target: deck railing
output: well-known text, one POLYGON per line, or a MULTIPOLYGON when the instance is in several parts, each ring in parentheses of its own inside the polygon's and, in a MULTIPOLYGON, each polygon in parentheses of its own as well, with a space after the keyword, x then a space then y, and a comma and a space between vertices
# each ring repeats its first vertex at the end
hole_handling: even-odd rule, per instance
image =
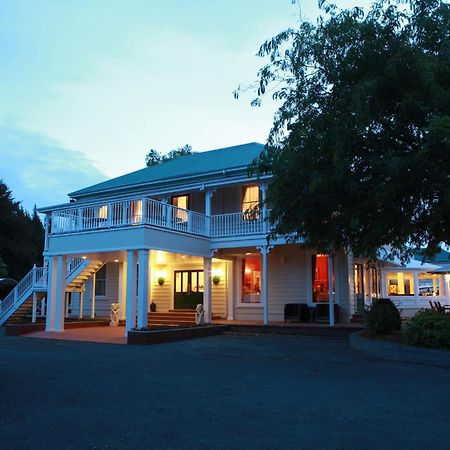
POLYGON ((51 229, 51 234, 62 234, 95 230, 126 227, 140 225, 150 225, 200 236, 215 238, 257 234, 264 234, 267 230, 267 223, 263 219, 262 213, 253 211, 209 216, 193 211, 181 208, 162 202, 146 198, 109 202, 102 204, 96 204, 56 211, 52 212, 51 229))

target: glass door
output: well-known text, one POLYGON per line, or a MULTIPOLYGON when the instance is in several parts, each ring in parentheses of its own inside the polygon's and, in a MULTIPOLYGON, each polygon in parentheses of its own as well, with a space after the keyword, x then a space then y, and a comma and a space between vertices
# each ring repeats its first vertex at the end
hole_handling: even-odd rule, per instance
POLYGON ((174 271, 175 286, 174 299, 174 309, 187 309, 194 310, 198 304, 203 304, 204 278, 204 274, 203 270, 183 270, 183 271, 174 271))

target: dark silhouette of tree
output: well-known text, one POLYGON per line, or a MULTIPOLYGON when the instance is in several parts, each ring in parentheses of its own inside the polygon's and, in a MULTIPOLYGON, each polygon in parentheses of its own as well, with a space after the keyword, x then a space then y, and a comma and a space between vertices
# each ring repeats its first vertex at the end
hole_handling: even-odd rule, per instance
POLYGON ((406 259, 412 255, 412 249, 426 247, 431 254, 443 243, 450 244, 450 4, 440 0, 410 0, 405 3, 379 0, 365 13, 359 8, 339 10, 335 5, 320 2, 323 13, 316 23, 302 21, 297 29, 286 30, 262 45, 258 56, 270 58, 268 64, 260 69, 254 105, 258 105, 267 93, 281 102, 265 150, 252 167, 260 174, 270 172, 274 176, 268 190, 268 202, 272 208, 270 219, 275 225, 274 234, 289 235, 325 252, 333 248, 348 248, 358 255, 375 256, 380 247, 389 246, 392 254, 406 259))
POLYGON ((152 166, 184 156, 190 155, 193 153, 192 148, 188 143, 182 147, 170 150, 167 155, 163 155, 155 149, 151 149, 146 155, 145 160, 147 166, 152 166))
POLYGON ((19 280, 29 271, 34 264, 42 264, 42 255, 44 239, 44 229, 35 207, 32 216, 22 208, 21 204, 13 198, 12 193, 4 182, 0 180, 0 253, 3 264, 3 268, 9 277, 19 280))

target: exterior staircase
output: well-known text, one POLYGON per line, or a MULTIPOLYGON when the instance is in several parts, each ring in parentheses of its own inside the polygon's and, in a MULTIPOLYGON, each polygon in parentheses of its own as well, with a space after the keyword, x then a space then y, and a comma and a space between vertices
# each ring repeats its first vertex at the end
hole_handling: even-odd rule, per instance
MULTIPOLYGON (((0 326, 8 321, 9 323, 23 321, 32 313, 32 297, 34 293, 39 294, 35 296, 41 298, 47 295, 48 281, 48 274, 46 268, 34 266, 30 271, 0 303, 0 326)), ((67 260, 66 291, 75 291, 80 290, 87 279, 103 265, 102 261, 90 260, 85 260, 77 258, 67 260)))
POLYGON ((188 326, 195 325, 195 311, 189 310, 171 310, 167 312, 150 312, 148 315, 148 327, 167 326, 188 326))
POLYGON ((96 260, 89 260, 80 260, 81 262, 72 270, 68 270, 66 289, 66 291, 71 292, 76 291, 80 291, 87 280, 96 272, 103 266, 103 262, 96 260))

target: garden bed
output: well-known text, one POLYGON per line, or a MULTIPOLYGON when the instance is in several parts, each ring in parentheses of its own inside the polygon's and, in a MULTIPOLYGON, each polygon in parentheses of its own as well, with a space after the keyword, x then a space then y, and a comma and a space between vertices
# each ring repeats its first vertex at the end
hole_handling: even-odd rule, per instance
POLYGON ((161 327, 136 330, 130 330, 128 334, 127 344, 138 344, 142 345, 176 341, 180 340, 205 337, 221 334, 228 329, 228 325, 205 325, 207 326, 169 327, 165 328, 161 327))

